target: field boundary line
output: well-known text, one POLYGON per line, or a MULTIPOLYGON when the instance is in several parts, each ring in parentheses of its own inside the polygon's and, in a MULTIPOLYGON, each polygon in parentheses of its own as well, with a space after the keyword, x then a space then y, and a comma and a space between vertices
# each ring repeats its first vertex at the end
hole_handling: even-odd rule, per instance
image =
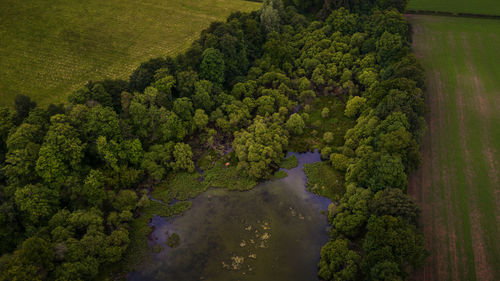
POLYGON ((468 18, 489 19, 493 19, 500 20, 500 15, 475 14, 467 13, 457 13, 451 12, 437 11, 415 10, 407 10, 406 9, 405 14, 425 15, 434 16, 444 16, 449 17, 464 18, 468 18))

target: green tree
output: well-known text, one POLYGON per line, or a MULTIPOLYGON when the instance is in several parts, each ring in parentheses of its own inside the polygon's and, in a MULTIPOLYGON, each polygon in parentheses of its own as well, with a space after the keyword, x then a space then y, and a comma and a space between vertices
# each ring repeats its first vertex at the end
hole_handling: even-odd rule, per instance
POLYGON ((303 119, 299 114, 295 113, 291 115, 285 124, 290 133, 297 135, 301 135, 303 132, 305 127, 305 123, 303 119))
POLYGON ((370 212, 375 215, 381 216, 386 215, 390 215, 394 217, 400 217, 406 221, 412 224, 416 225, 418 221, 420 210, 414 199, 408 195, 403 193, 400 189, 391 188, 387 188, 380 191, 375 194, 372 201, 370 203, 370 212))
POLYGON ((152 178, 159 181, 159 180, 163 179, 167 172, 170 167, 169 166, 172 159, 172 154, 174 146, 174 142, 170 142, 162 145, 154 145, 150 147, 148 152, 145 153, 142 161, 141 166, 152 178))
POLYGON ((221 85, 224 83, 225 79, 224 75, 225 69, 225 63, 223 55, 218 49, 211 48, 207 48, 203 53, 203 58, 200 67, 200 78, 213 82, 214 84, 221 85))
POLYGON ((186 121, 192 119, 193 109, 193 105, 190 99, 185 97, 181 98, 179 98, 174 101, 173 106, 173 110, 181 119, 186 121))
POLYGON ((90 206, 101 207, 106 197, 105 186, 105 178, 101 171, 97 170, 91 170, 85 179, 83 186, 79 189, 76 189, 76 196, 80 199, 85 199, 90 206))
POLYGON ((208 116, 203 109, 197 109, 195 112, 193 120, 193 123, 196 129, 201 130, 203 130, 207 125, 209 120, 208 116))
POLYGON ((15 96, 14 101, 14 107, 16 111, 16 120, 17 124, 19 124, 29 115, 30 111, 36 107, 37 106, 36 102, 32 101, 31 98, 25 95, 19 95, 19 94, 15 96))
POLYGON ((287 132, 282 129, 282 125, 278 123, 273 123, 265 120, 263 117, 257 116, 252 125, 249 126, 247 130, 242 130, 235 133, 235 137, 233 144, 238 160, 238 166, 239 170, 245 172, 251 177, 257 179, 269 178, 272 174, 273 169, 278 168, 280 161, 284 156, 283 152, 288 144, 288 139, 287 132))
POLYGON ((191 148, 188 144, 182 143, 177 143, 174 147, 173 153, 173 157, 175 161, 171 163, 172 168, 175 170, 185 170, 189 172, 190 173, 194 172, 194 163, 192 160, 192 153, 191 148))
POLYGON ((344 114, 346 116, 350 118, 352 118, 356 117, 361 113, 362 113, 366 106, 366 98, 361 97, 357 96, 354 96, 347 102, 346 107, 344 114))
POLYGON ((347 185, 346 192, 340 201, 340 205, 332 212, 330 212, 328 217, 335 230, 351 238, 355 238, 361 234, 368 219, 370 214, 368 205, 372 197, 372 193, 368 190, 363 188, 358 188, 353 185, 347 185))
POLYGON ((332 240, 323 246, 320 254, 319 271, 318 275, 324 280, 341 281, 351 281, 358 280, 359 274, 359 264, 361 260, 360 255, 348 247, 349 242, 347 239, 337 238, 336 240, 332 240))
POLYGON ((138 201, 138 197, 135 191, 131 190, 127 190, 123 189, 125 190, 120 190, 112 202, 112 207, 121 212, 122 211, 132 211, 135 209, 137 201, 138 201))
MULTIPOLYGON (((366 256, 363 261, 362 267, 363 271, 369 280, 387 280, 388 277, 399 277, 402 281, 415 269, 423 265, 426 255, 424 238, 422 234, 412 225, 405 222, 400 218, 395 218, 391 216, 372 216, 369 220, 367 226, 367 231, 362 248, 366 256)), ((397 280, 396 278, 390 280, 397 280)))
POLYGON ((261 25, 263 29, 267 32, 279 32, 281 25, 281 15, 283 12, 283 3, 279 0, 264 0, 260 10, 260 15, 261 25))
POLYGON ((376 44, 377 54, 377 58, 380 63, 384 65, 388 63, 389 61, 393 61, 399 59, 401 53, 402 45, 403 47, 401 36, 396 34, 392 34, 388 32, 384 32, 378 40, 376 44))
POLYGON ((351 182, 364 187, 369 188, 374 192, 381 190, 387 187, 399 188, 406 191, 407 182, 407 178, 403 164, 400 157, 397 155, 392 155, 385 153, 376 152, 370 153, 368 152, 349 165, 346 176, 346 181, 351 182))
POLYGON ((76 131, 68 122, 68 118, 63 115, 56 115, 51 118, 51 123, 43 144, 39 152, 39 157, 36 166, 36 170, 39 176, 47 182, 63 183, 68 175, 79 170, 83 156, 83 151, 84 147, 77 135, 76 131))
POLYGON ((204 109, 205 111, 210 113, 213 106, 214 106, 213 97, 211 96, 212 92, 212 88, 213 86, 211 82, 206 80, 202 80, 195 83, 195 89, 194 94, 192 98, 194 105, 195 108, 204 109))
POLYGON ((46 186, 40 184, 34 185, 29 184, 22 188, 18 188, 15 193, 15 202, 19 209, 27 214, 27 226, 31 226, 36 225, 48 219, 57 209, 59 204, 58 199, 59 194, 54 190, 51 189, 46 186))

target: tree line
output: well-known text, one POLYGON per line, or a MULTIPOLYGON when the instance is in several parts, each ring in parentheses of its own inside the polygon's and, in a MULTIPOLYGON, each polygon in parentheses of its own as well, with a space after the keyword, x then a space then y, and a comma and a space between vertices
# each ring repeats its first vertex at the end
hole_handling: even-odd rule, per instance
POLYGON ((407 175, 420 164, 419 146, 425 127, 423 117, 423 73, 409 47, 410 29, 402 13, 406 1, 294 1, 264 0, 261 10, 249 13, 233 13, 223 22, 213 22, 184 53, 171 57, 152 59, 143 63, 133 72, 128 81, 112 80, 92 81, 69 95, 67 103, 40 108, 26 96, 16 96, 15 107, 0 109, 0 265, 0 280, 93 280, 103 267, 120 261, 130 242, 130 223, 149 202, 147 188, 178 172, 195 173, 195 163, 206 150, 230 151, 241 177, 253 180, 269 180, 283 158, 291 140, 303 136, 305 128, 311 124, 306 108, 320 96, 345 101, 345 116, 356 124, 346 132, 342 146, 333 146, 326 133, 321 155, 337 170, 345 172, 346 192, 340 201, 329 209, 328 219, 332 226, 331 239, 321 250, 319 276, 325 280, 402 280, 415 268, 422 264, 425 254, 422 235, 418 228, 418 205, 406 195, 407 175))

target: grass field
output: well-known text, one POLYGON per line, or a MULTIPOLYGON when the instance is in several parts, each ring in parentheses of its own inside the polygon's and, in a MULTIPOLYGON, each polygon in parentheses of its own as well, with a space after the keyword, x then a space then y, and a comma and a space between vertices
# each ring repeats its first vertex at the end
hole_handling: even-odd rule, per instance
POLYGON ((413 39, 414 49, 427 72, 427 102, 429 106, 428 121, 429 128, 423 148, 423 167, 410 177, 409 192, 417 198, 422 208, 422 220, 426 237, 427 249, 432 253, 424 269, 414 280, 500 280, 500 88, 500 20, 494 20, 410 15, 409 19, 414 31, 413 39))
POLYGON ((116 78, 127 78, 140 63, 152 57, 171 55, 183 50, 214 20, 223 20, 234 10, 248 11, 258 9, 259 3, 240 0, 95 0, 82 1, 72 0, 2 0, 0 4, 0 106, 11 105, 15 94, 25 94, 30 96, 40 104, 46 105, 52 102, 61 102, 73 90, 91 79, 116 78))
POLYGON ((459 13, 481 14, 490 15, 500 15, 500 2, 497 0, 410 0, 407 8, 410 10, 433 11, 459 13))

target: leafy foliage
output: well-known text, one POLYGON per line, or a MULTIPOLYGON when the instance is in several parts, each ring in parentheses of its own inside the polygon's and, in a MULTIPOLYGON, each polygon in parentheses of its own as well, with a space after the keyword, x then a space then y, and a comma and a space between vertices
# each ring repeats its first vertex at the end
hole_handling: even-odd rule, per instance
POLYGON ((94 280, 104 266, 123 260, 129 265, 145 246, 144 237, 148 232, 147 221, 155 214, 168 217, 180 214, 191 206, 188 200, 171 204, 172 200, 187 200, 212 186, 245 191, 261 180, 286 176, 279 168, 297 167, 296 157, 284 158, 287 149, 302 151, 318 149, 326 161, 305 165, 309 190, 336 201, 329 210, 332 238, 321 251, 319 274, 324 280, 401 280, 422 263, 425 256, 422 237, 417 227, 418 207, 405 193, 408 173, 420 164, 419 147, 425 128, 421 69, 409 49, 409 28, 401 13, 406 1, 292 1, 266 0, 259 12, 232 14, 227 21, 214 23, 182 54, 172 57, 152 59, 135 70, 128 81, 110 80, 91 82, 69 95, 68 104, 41 109, 24 97, 17 98, 16 111, 0 108, 0 240, 0 280, 94 280), (152 188, 152 195, 162 201, 149 200, 146 188, 152 188), (195 161, 204 172, 202 178, 195 171, 195 161), (313 14, 298 14, 297 10, 313 14))

